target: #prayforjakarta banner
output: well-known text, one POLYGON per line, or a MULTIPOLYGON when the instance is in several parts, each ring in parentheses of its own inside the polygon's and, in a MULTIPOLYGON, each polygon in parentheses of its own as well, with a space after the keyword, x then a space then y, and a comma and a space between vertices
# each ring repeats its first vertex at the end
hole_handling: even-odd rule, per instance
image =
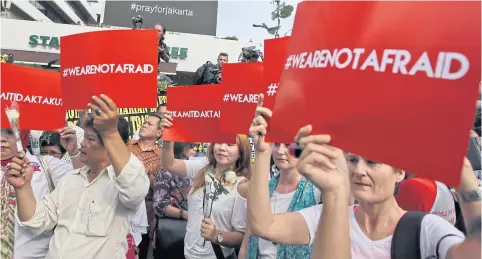
POLYGON ((160 23, 169 31, 174 32, 189 33, 216 36, 218 0, 202 1, 109 1, 105 1, 104 18, 103 22, 110 25, 133 28, 132 18, 140 14, 143 18, 143 28, 152 28, 155 24, 160 23))
POLYGON ((313 134, 328 134, 332 136, 332 145, 349 152, 454 186, 458 186, 464 156, 467 151, 469 132, 473 123, 481 76, 481 2, 400 2, 384 1, 362 2, 318 2, 306 1, 299 4, 278 93, 268 131, 272 142, 287 143, 292 141, 299 128, 308 124, 313 124, 313 134))

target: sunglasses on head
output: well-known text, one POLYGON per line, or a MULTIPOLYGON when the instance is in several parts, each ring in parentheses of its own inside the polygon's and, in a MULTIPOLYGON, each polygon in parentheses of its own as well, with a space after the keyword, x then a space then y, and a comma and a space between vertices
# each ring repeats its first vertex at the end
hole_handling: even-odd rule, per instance
POLYGON ((274 145, 277 147, 279 147, 281 144, 286 146, 288 148, 290 155, 295 156, 293 157, 299 158, 302 152, 302 150, 301 146, 297 143, 285 144, 287 143, 275 143, 274 145))

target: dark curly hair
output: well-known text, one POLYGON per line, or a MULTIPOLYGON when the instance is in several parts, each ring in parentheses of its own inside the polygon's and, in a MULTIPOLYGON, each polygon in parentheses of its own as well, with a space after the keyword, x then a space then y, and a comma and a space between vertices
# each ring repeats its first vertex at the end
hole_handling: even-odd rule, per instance
POLYGON ((61 145, 60 136, 60 134, 56 132, 43 132, 39 139, 39 141, 40 147, 49 146, 58 146, 60 150, 61 153, 64 154, 66 153, 66 149, 61 145))

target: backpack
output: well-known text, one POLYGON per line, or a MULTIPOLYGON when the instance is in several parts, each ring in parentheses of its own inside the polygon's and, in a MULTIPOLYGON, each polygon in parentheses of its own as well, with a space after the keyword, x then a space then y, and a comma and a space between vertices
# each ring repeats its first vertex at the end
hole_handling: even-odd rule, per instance
POLYGON ((204 84, 204 80, 206 71, 208 68, 208 67, 212 66, 212 63, 209 61, 207 61, 207 62, 197 69, 195 73, 194 85, 199 85, 204 84))
POLYGON ((427 213, 415 211, 407 211, 398 222, 392 237, 391 250, 391 259, 421 259, 420 242, 420 236, 422 221, 424 217, 427 213))
MULTIPOLYGON (((420 247, 420 235, 422 226, 422 222, 423 218, 427 215, 427 213, 416 211, 407 211, 402 217, 398 223, 393 234, 391 246, 391 259, 422 259, 420 247)), ((438 252, 441 241, 447 237, 456 235, 452 234, 448 234, 439 238, 436 248, 436 255, 428 258, 439 258, 438 252)))

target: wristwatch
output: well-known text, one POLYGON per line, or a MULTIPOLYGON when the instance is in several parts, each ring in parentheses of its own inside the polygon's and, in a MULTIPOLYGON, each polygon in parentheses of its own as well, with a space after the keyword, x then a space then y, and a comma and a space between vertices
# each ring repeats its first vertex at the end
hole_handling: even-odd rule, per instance
POLYGON ((481 201, 482 195, 482 187, 480 186, 470 191, 466 191, 462 192, 460 191, 456 191, 455 194, 457 198, 458 201, 464 203, 469 203, 474 202, 481 201))
POLYGON ((220 244, 223 242, 223 236, 221 232, 218 232, 217 239, 217 243, 220 244))
POLYGON ((183 216, 184 209, 181 208, 180 211, 180 218, 179 216, 180 219, 184 217, 183 216))

